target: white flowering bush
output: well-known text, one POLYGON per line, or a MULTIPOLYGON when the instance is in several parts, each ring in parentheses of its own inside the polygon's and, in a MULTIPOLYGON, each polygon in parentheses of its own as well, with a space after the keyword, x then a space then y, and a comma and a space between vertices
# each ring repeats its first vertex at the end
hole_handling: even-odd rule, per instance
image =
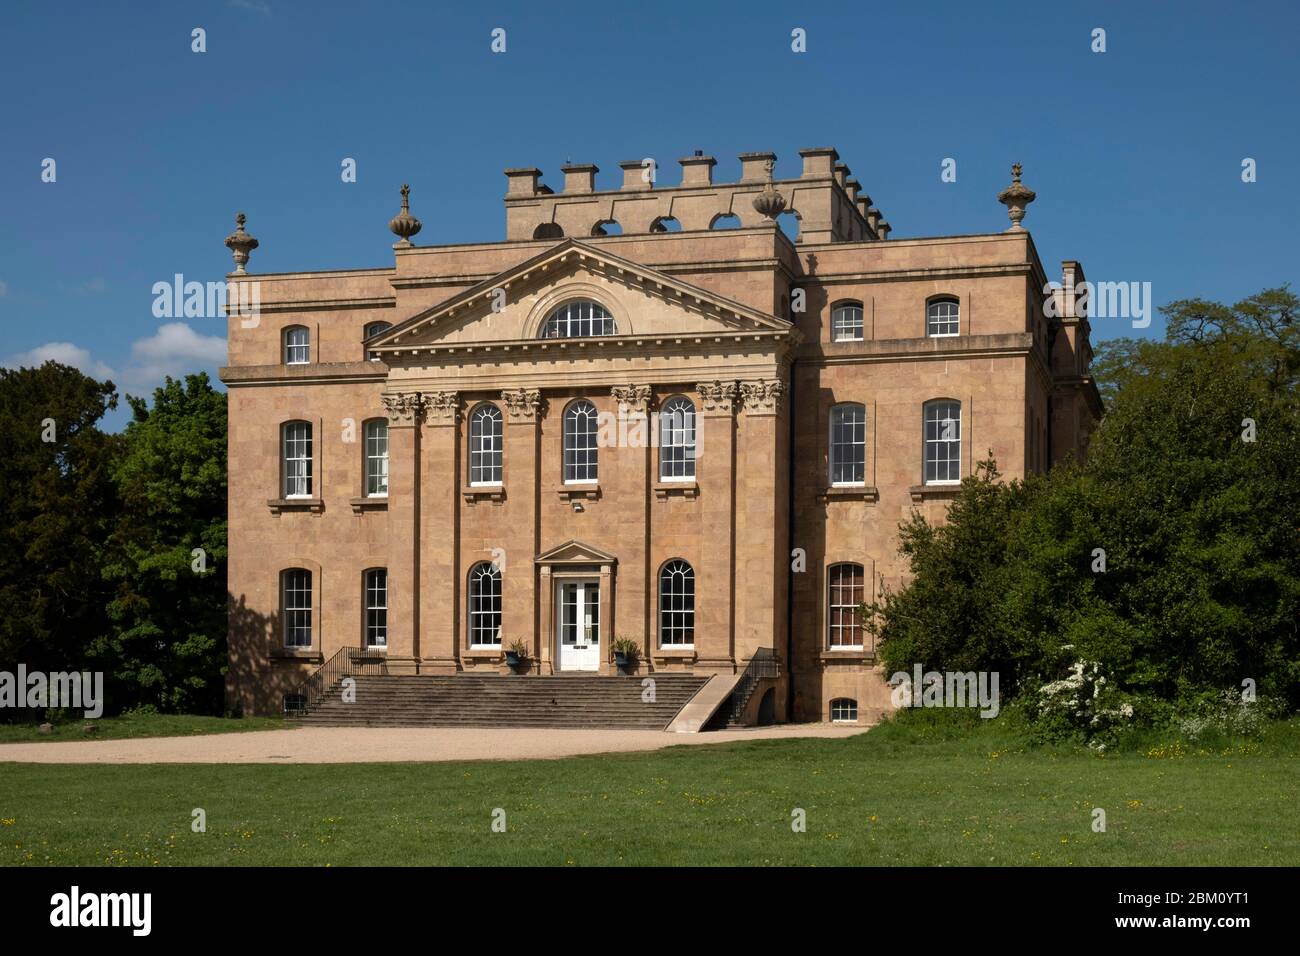
POLYGON ((1035 736, 1045 740, 1082 739, 1095 749, 1103 750, 1123 731, 1129 728, 1136 715, 1132 700, 1110 683, 1099 662, 1081 660, 1073 663, 1065 677, 1041 684, 1025 696, 1026 710, 1035 736))
POLYGON ((1274 702, 1267 699, 1254 700, 1243 696, 1240 690, 1233 688, 1209 697, 1203 697, 1188 706, 1175 722, 1180 736, 1192 743, 1202 742, 1209 738, 1241 736, 1251 737, 1258 735, 1268 720, 1274 716, 1278 708, 1274 702))

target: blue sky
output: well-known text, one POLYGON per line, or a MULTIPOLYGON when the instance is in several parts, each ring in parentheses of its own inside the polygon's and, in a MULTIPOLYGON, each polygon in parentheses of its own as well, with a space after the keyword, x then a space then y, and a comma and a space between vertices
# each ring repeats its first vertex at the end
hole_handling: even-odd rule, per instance
MULTIPOLYGON (((892 238, 1001 231, 1008 220, 995 198, 1017 160, 1038 197, 1025 219, 1051 275, 1064 258, 1079 258, 1091 280, 1151 282, 1156 303, 1197 295, 1229 301, 1296 278, 1297 164, 1298 6, 1290 3, 1144 4, 677 2, 406 4, 217 0, 183 3, 9 3, 0 14, 0 78, 4 101, 0 154, 0 363, 57 354, 138 394, 170 374, 221 364, 225 323, 213 318, 177 323, 154 317, 152 286, 179 273, 200 281, 221 279, 231 264, 222 242, 240 209, 260 242, 250 271, 375 267, 393 262, 387 221, 399 208, 398 185, 411 182, 413 212, 425 222, 419 244, 502 239, 504 167, 538 165, 557 189, 565 160, 599 164, 598 186, 616 187, 621 160, 655 156, 665 183, 677 179, 676 159, 698 148, 718 158, 717 180, 736 179, 740 151, 774 150, 778 177, 799 175, 799 147, 833 144, 894 227, 892 238), (357 183, 340 181, 344 157, 357 160, 357 183), (506 53, 491 53, 491 30, 506 29, 506 53), (807 53, 792 53, 790 33, 807 30, 807 53), (194 27, 206 30, 207 53, 190 51, 194 27), (957 160, 957 182, 940 181, 941 162, 957 160), (1256 159, 1258 181, 1242 183, 1241 162, 1256 159), (1092 53, 1092 30, 1106 29, 1106 53, 1092 53), (46 157, 57 162, 57 182, 40 181, 46 157)), ((1133 333, 1126 322, 1097 320, 1095 338, 1133 333)))

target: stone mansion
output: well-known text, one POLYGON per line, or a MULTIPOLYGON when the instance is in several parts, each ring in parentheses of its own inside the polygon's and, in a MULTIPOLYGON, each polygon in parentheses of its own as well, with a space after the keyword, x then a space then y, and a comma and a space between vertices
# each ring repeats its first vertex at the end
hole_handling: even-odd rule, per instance
POLYGON ((278 711, 318 668, 351 647, 382 657, 387 674, 500 674, 504 680, 580 672, 616 676, 615 650, 638 651, 625 670, 637 675, 688 672, 732 681, 758 658, 769 663, 747 720, 872 722, 890 707, 873 640, 858 606, 906 582, 898 526, 914 509, 940 522, 963 477, 990 451, 1008 479, 1081 455, 1102 408, 1089 369, 1089 324, 1076 308, 1074 260, 1049 276, 1022 220, 1033 193, 1015 181, 1000 195, 1013 226, 1004 232, 899 239, 832 147, 803 149, 796 178, 775 178, 773 153, 742 153, 737 182, 714 182, 715 161, 699 153, 680 160, 680 182, 656 183, 641 161, 623 163, 621 189, 598 189, 595 165, 564 165, 562 189, 551 189, 535 167, 506 169, 504 242, 417 246, 408 189, 390 226, 399 239, 388 267, 257 275, 244 270, 257 241, 243 228, 227 238, 238 269, 228 277, 232 290, 255 283, 257 316, 229 314, 229 707, 251 714, 278 711), (509 677, 508 651, 523 655, 524 677, 509 677))

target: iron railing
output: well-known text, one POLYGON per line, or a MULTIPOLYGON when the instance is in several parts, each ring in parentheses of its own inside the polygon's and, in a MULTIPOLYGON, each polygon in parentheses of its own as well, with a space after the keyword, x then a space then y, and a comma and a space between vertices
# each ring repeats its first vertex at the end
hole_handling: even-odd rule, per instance
POLYGON ((738 683, 731 694, 726 723, 738 722, 743 715, 746 706, 760 680, 780 678, 779 661, 771 648, 758 648, 747 664, 738 683))
POLYGON ((294 696, 296 706, 286 705, 286 713, 299 715, 307 713, 338 685, 346 677, 386 674, 386 660, 384 655, 370 648, 358 647, 343 647, 310 674, 294 696))

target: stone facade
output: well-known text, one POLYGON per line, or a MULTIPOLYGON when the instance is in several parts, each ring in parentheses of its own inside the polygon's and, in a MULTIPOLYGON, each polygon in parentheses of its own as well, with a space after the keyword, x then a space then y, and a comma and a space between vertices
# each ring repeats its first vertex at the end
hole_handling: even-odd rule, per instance
POLYGON ((1061 289, 1044 308, 1047 279, 1028 231, 897 240, 834 150, 805 149, 800 180, 772 180, 769 153, 744 154, 739 184, 713 184, 711 157, 688 157, 678 186, 646 182, 642 163, 625 163, 623 189, 597 192, 592 166, 567 166, 562 194, 544 187, 537 169, 508 169, 506 242, 412 246, 419 225, 403 202, 393 268, 284 274, 231 273, 230 283, 258 282, 260 314, 229 319, 230 499, 230 707, 248 712, 276 711, 314 668, 340 650, 375 640, 371 571, 384 570, 382 633, 390 671, 414 673, 501 672, 509 644, 523 641, 534 673, 568 668, 586 640, 585 666, 614 674, 613 638, 631 639, 641 650, 638 670, 735 673, 759 652, 775 654, 781 676, 762 688, 775 719, 829 720, 837 700, 836 716, 868 723, 889 706, 869 633, 847 646, 831 639, 831 569, 852 565, 863 600, 904 581, 896 528, 915 508, 940 521, 956 486, 925 482, 923 420, 927 401, 960 402, 959 471, 965 476, 990 449, 1009 478, 1083 452, 1100 407, 1089 373, 1088 323, 1072 306, 1081 266, 1065 262, 1061 289), (669 401, 688 399, 696 426, 694 475, 664 477, 652 426, 669 401), (565 480, 565 409, 584 399, 601 415, 597 480, 565 480), (860 481, 831 482, 831 416, 845 402, 862 408, 860 481), (665 643, 661 575, 675 561, 693 573, 693 640, 665 643), (490 404, 500 416, 500 482, 471 480, 471 417, 490 404), (487 562, 500 577, 495 642, 472 639, 470 577, 487 562), (547 318, 574 302, 595 303, 613 319, 613 335, 545 338, 547 318), (304 464, 286 461, 286 423, 310 425, 310 488, 291 479, 304 464), (371 431, 387 431, 386 496, 366 484, 371 431), (595 628, 561 648, 569 599, 584 594, 595 628), (310 571, 309 619, 292 612, 285 571, 310 571), (836 342, 831 315, 844 302, 860 307, 861 334, 836 342), (931 335, 927 316, 934 302, 948 302, 956 334, 931 335), (784 209, 800 226, 793 243, 770 216, 784 209), (715 228, 737 213, 738 228, 715 228))

